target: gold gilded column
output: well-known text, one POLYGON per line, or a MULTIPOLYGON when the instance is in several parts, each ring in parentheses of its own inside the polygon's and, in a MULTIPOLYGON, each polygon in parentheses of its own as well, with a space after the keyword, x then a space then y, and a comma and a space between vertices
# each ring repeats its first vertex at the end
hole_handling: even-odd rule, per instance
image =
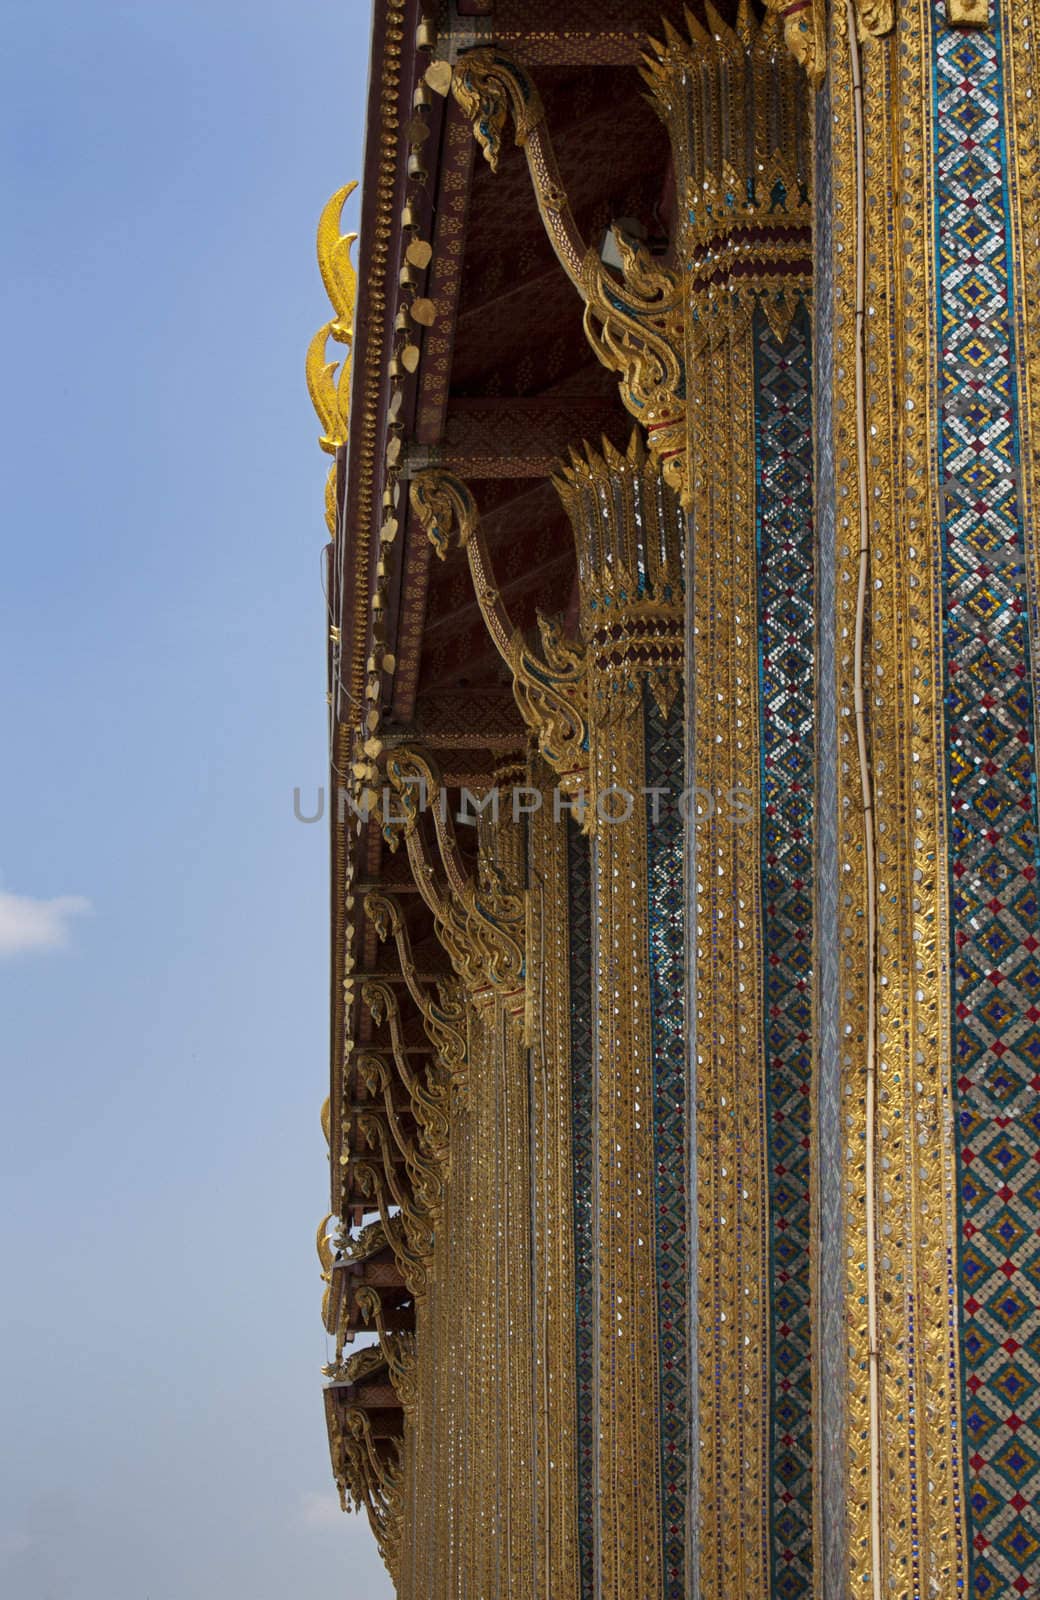
POLYGON ((808 88, 773 15, 760 22, 745 2, 730 27, 709 4, 706 27, 690 16, 688 37, 668 27, 643 69, 672 144, 680 222, 675 245, 684 284, 686 407, 690 522, 687 573, 692 806, 687 846, 695 924, 692 958, 698 1240, 699 1508, 693 1531, 703 1600, 812 1600, 816 1595, 814 1313, 816 1240, 814 1095, 815 565, 812 491, 811 126, 808 88))
POLYGON ((682 593, 682 512, 636 436, 628 454, 587 452, 556 479, 577 537, 582 631, 587 656, 591 826, 595 829, 592 880, 596 1150, 593 1205, 597 1283, 596 1463, 597 1485, 596 1593, 614 1600, 677 1600, 686 1593, 685 1520, 689 1467, 688 1275, 685 1096, 684 937, 680 795, 683 786, 682 593))

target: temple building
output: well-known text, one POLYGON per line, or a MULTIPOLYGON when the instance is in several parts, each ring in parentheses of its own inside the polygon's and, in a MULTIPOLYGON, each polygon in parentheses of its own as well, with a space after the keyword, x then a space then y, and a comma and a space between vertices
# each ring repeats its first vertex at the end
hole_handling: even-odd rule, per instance
POLYGON ((400 1600, 1011 1600, 1040 1595, 1040 892, 1036 779, 1040 438, 1040 46, 1036 0, 652 0, 374 0, 364 172, 320 213, 317 254, 332 313, 311 342, 306 370, 330 466, 326 485, 331 863, 330 1215, 318 1230, 331 1358, 324 1393, 333 1472, 346 1506, 364 1507, 400 1600))

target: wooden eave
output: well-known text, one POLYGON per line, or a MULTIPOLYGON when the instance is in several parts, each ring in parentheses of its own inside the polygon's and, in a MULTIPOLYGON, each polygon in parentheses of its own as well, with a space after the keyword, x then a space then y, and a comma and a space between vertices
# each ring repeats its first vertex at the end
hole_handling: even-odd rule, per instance
MULTIPOLYGON (((597 365, 582 334, 580 304, 545 241, 521 153, 506 147, 498 176, 491 175, 454 100, 432 97, 416 120, 414 98, 431 56, 415 34, 424 10, 441 26, 437 54, 494 41, 535 68, 578 221, 593 242, 614 215, 649 213, 667 188, 667 145, 634 72, 645 35, 659 33, 662 13, 681 23, 680 0, 455 0, 376 0, 364 165, 349 438, 338 462, 339 534, 329 559, 330 618, 340 636, 330 655, 332 795, 351 765, 372 649, 371 606, 387 482, 387 451, 403 474, 394 508, 399 533, 384 550, 389 589, 384 628, 396 669, 381 679, 379 735, 385 746, 411 741, 431 750, 449 786, 490 784, 500 762, 525 753, 529 740, 476 606, 460 552, 439 563, 408 508, 406 472, 429 463, 452 469, 475 487, 502 594, 519 626, 531 628, 538 608, 573 615, 574 572, 567 525, 547 477, 569 446, 606 435, 623 446, 632 432, 612 375, 597 365), (411 292, 401 288, 411 239, 428 240, 434 253, 415 291, 436 305, 434 325, 396 324, 411 292), (391 416, 391 358, 404 337, 418 348, 417 369, 403 378, 391 416), (401 224, 406 199, 411 227, 401 224)), ((343 983, 348 954, 353 955, 356 997, 363 977, 394 959, 361 916, 361 885, 379 885, 414 900, 402 857, 386 853, 377 816, 361 829, 339 819, 331 801, 331 1210, 338 1215, 360 1203, 340 1156, 351 1146, 342 1059, 347 1025, 343 983), (354 907, 346 907, 348 861, 352 862, 354 907)), ((352 1036, 370 1043, 372 1025, 355 997, 352 1036)), ((424 938, 422 906, 416 908, 416 940, 424 938)))

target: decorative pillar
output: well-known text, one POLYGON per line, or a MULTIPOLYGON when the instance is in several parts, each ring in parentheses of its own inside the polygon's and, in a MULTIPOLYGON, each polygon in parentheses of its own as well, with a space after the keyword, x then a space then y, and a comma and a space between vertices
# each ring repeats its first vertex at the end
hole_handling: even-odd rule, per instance
POLYGON ((968 1594, 975 1600, 1013 1600, 1040 1585, 1040 1301, 1036 1236, 1040 1219, 1038 820, 1036 807, 1037 457, 1032 425, 1040 362, 1037 22, 1033 3, 899 0, 887 37, 865 37, 854 9, 832 8, 829 45, 833 206, 833 428, 841 881, 839 990, 846 1205, 848 1595, 871 1600, 968 1594))
POLYGON ((596 1594, 606 1600, 681 1600, 687 1593, 685 1526, 689 1470, 688 1227, 682 832, 680 805, 683 777, 682 512, 636 437, 628 454, 587 452, 556 479, 577 537, 582 631, 587 660, 590 779, 595 834, 591 891, 595 974, 592 1012, 595 1068, 596 1166, 593 1195, 597 1286, 596 1461, 596 1594))
POLYGON ((685 361, 690 529, 687 566, 692 776, 696 806, 688 841, 695 919, 692 958, 698 1240, 699 1508, 693 1528, 702 1600, 810 1599, 816 1595, 814 1280, 818 1235, 814 1129, 816 997, 814 842, 816 787, 811 284, 811 118, 805 77, 785 48, 779 19, 758 22, 745 2, 731 29, 709 5, 707 30, 690 17, 688 39, 669 28, 644 70, 672 142, 680 220, 676 249, 685 286, 685 361))

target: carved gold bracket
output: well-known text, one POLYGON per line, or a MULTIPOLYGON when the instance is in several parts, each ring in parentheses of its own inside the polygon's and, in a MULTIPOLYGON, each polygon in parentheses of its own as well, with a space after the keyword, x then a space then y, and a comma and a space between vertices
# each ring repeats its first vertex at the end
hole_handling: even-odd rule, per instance
POLYGON ((641 426, 667 480, 685 501, 687 489, 685 422, 685 381, 682 288, 680 276, 653 259, 643 245, 615 230, 614 236, 623 265, 620 277, 607 267, 597 251, 588 247, 578 228, 564 188, 539 95, 527 73, 500 50, 485 47, 462 54, 448 76, 441 61, 427 73, 431 87, 445 94, 450 87, 493 171, 497 169, 506 121, 512 113, 517 145, 524 150, 540 214, 558 260, 585 303, 585 331, 600 362, 619 375, 621 398, 641 426))
POLYGON ((530 652, 521 631, 512 624, 496 583, 475 500, 466 485, 451 473, 429 468, 412 477, 411 505, 439 557, 444 560, 454 540, 466 553, 475 594, 489 633, 511 674, 516 702, 527 726, 534 732, 542 755, 558 777, 563 790, 570 793, 585 790, 588 772, 587 684, 583 649, 565 638, 557 621, 539 615, 542 659, 530 652))
POLYGON ((408 1093, 413 1113, 429 1153, 442 1165, 447 1163, 449 1138, 448 1092, 446 1086, 429 1079, 412 1070, 411 1059, 405 1047, 397 998, 389 986, 376 980, 367 980, 362 987, 362 998, 377 1025, 386 1022, 390 1032, 393 1056, 399 1078, 408 1093))
POLYGON ((400 1546, 403 1478, 403 1446, 399 1438, 375 1439, 370 1420, 363 1408, 352 1407, 338 1414, 335 1406, 329 1404, 330 1391, 326 1392, 334 1467, 344 1509, 349 1504, 366 1511, 382 1557, 392 1576, 396 1569, 400 1546))
POLYGON ((438 1216, 442 1197, 444 1168, 447 1164, 447 1150, 445 1145, 434 1155, 419 1146, 427 1141, 413 1139, 402 1123, 394 1097, 395 1074, 383 1058, 370 1052, 360 1052, 355 1059, 357 1072, 370 1094, 383 1093, 385 1125, 404 1162, 405 1170, 418 1206, 433 1220, 438 1216))
POLYGON ((417 1296, 425 1293, 427 1282, 427 1265, 433 1249, 432 1222, 416 1208, 412 1197, 401 1186, 394 1172, 388 1149, 371 1123, 361 1132, 366 1141, 380 1144, 380 1154, 384 1157, 382 1165, 356 1156, 352 1159, 352 1169, 359 1191, 373 1202, 396 1262, 411 1292, 417 1296), (396 1215, 390 1211, 393 1205, 398 1208, 396 1215))
POLYGON ((484 1006, 501 998, 511 1016, 522 1018, 524 1009, 524 897, 492 885, 477 887, 466 870, 456 841, 444 789, 429 763, 415 752, 397 748, 386 763, 387 779, 399 798, 402 816, 384 827, 384 834, 392 850, 403 833, 415 882, 435 920, 440 940, 475 1004, 484 1006), (420 818, 426 811, 432 816, 441 870, 437 869, 428 852, 420 818))
POLYGON ((366 897, 364 909, 382 944, 392 934, 395 941, 400 967, 409 994, 422 1017, 426 1033, 436 1053, 442 1070, 450 1082, 457 1087, 465 1084, 467 1057, 464 1007, 455 979, 437 984, 438 1000, 432 999, 429 990, 417 980, 417 971, 405 922, 395 901, 391 897, 372 891, 366 897))

